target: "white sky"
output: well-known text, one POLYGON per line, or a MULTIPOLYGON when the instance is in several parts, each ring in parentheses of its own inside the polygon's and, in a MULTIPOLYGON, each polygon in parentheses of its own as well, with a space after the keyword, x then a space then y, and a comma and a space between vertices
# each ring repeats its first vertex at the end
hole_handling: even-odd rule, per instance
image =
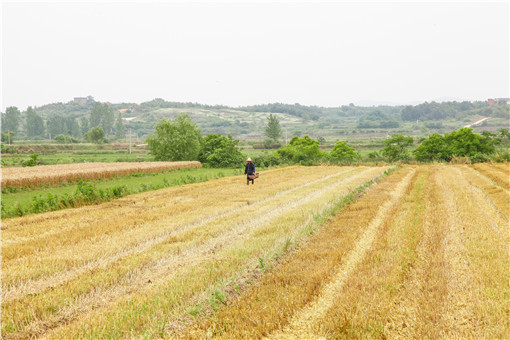
POLYGON ((114 102, 142 102, 158 97, 171 101, 189 101, 207 104, 244 105, 278 102, 328 106, 336 106, 363 101, 406 103, 448 99, 465 100, 484 100, 495 97, 509 97, 509 2, 255 2, 51 2, 11 2, 3 0, 2 5, 2 110, 9 106, 17 106, 21 109, 59 101, 66 102, 77 96, 91 95, 97 100, 114 102))

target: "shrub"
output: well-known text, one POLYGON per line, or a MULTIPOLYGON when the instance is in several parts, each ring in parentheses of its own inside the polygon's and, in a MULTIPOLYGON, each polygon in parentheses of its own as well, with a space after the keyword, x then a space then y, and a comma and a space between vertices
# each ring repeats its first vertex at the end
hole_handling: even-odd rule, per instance
POLYGON ((22 161, 22 163, 21 163, 23 167, 30 167, 35 166, 39 163, 38 158, 39 155, 37 154, 31 154, 30 157, 30 159, 22 161))
POLYGON ((309 165, 320 160, 323 155, 319 148, 319 142, 310 138, 307 134, 301 138, 294 136, 287 145, 277 150, 277 152, 283 160, 306 165, 309 165))
POLYGON ((335 145, 330 153, 330 156, 331 160, 338 161, 353 161, 358 158, 360 157, 354 148, 347 145, 345 141, 338 141, 335 145))
POLYGON ((391 162, 399 160, 403 160, 406 161, 410 159, 410 156, 407 148, 413 145, 413 138, 409 136, 405 136, 401 134, 392 134, 392 138, 384 140, 385 145, 381 153, 391 162))
POLYGON ((256 156, 252 157, 254 165, 258 167, 263 167, 276 166, 282 164, 282 159, 279 155, 279 154, 273 151, 269 152, 266 151, 256 156))
POLYGON ((18 151, 16 147, 11 145, 1 143, 3 144, 0 145, 1 149, 1 153, 4 154, 6 153, 11 154, 17 153, 17 151, 18 151))
POLYGON ((173 121, 162 119, 156 125, 153 133, 149 135, 146 139, 151 153, 157 161, 164 160, 176 161, 185 160, 197 160, 200 151, 201 137, 201 131, 196 125, 194 121, 186 114, 179 116, 173 121))
POLYGON ((482 153, 477 153, 469 157, 471 163, 480 163, 487 162, 489 159, 490 158, 486 155, 482 153))
POLYGON ((220 134, 209 134, 201 140, 201 145, 200 152, 198 156, 198 160, 212 167, 231 167, 240 166, 244 159, 244 157, 237 147, 239 140, 233 139, 231 135, 224 136, 220 134))
POLYGON ((59 134, 54 137, 55 142, 63 144, 78 143, 80 142, 76 139, 70 136, 62 134, 59 134))
POLYGON ((438 134, 433 134, 423 141, 413 153, 418 161, 450 161, 455 157, 467 157, 474 161, 478 162, 487 160, 487 155, 493 154, 496 151, 494 145, 502 141, 495 134, 485 133, 481 135, 472 132, 471 128, 463 128, 456 131, 453 131, 442 136, 438 134))
POLYGON ((88 132, 84 135, 89 142, 97 144, 101 144, 105 142, 105 133, 103 129, 98 126, 93 128, 88 132))

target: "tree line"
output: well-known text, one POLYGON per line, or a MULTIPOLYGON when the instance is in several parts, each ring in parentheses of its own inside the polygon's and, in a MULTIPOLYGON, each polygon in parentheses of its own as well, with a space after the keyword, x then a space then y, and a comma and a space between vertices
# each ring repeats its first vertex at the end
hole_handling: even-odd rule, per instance
POLYGON ((35 139, 48 137, 55 140, 65 142, 71 142, 77 139, 84 138, 92 142, 99 143, 104 141, 106 137, 123 138, 125 134, 125 127, 120 113, 115 117, 113 109, 109 105, 96 102, 90 111, 89 117, 84 116, 79 119, 74 116, 66 116, 59 114, 49 116, 46 121, 32 107, 28 107, 26 111, 22 113, 17 107, 8 107, 1 118, 2 141, 11 141, 16 134, 23 132, 26 137, 35 139))
MULTIPOLYGON (((150 151, 157 160, 167 161, 196 160, 213 167, 220 167, 239 166, 243 161, 245 157, 238 148, 238 140, 233 139, 231 135, 211 134, 203 136, 200 130, 189 116, 185 114, 178 116, 174 121, 163 119, 158 122, 153 133, 146 138, 150 151)), ((508 144, 510 140, 510 132, 506 129, 502 129, 497 133, 485 132, 481 134, 475 134, 471 128, 463 128, 443 135, 434 134, 422 140, 414 151, 409 151, 414 145, 414 139, 410 136, 405 136, 401 134, 393 134, 391 138, 386 139, 380 154, 376 152, 369 154, 367 158, 376 160, 381 157, 390 162, 416 160, 422 162, 442 161, 449 162, 455 157, 466 157, 472 162, 480 162, 487 161, 496 152, 496 146, 502 143, 508 144)), ((321 162, 353 162, 361 160, 361 156, 354 147, 350 146, 344 141, 338 141, 330 152, 320 150, 320 142, 306 135, 302 137, 293 136, 288 144, 279 147, 275 153, 261 157, 253 157, 255 164, 261 165, 296 164, 312 165, 321 162)), ((271 114, 267 119, 265 134, 270 143, 278 143, 282 136, 281 129, 277 117, 271 114)), ((510 161, 510 152, 498 156, 500 161, 510 161)))

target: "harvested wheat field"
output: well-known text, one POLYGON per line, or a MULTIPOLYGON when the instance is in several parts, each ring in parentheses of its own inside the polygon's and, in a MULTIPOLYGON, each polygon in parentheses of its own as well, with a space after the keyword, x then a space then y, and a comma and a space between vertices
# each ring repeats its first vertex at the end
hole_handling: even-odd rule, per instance
POLYGON ((389 338, 507 338, 509 334, 509 192, 504 183, 491 180, 492 164, 483 169, 469 165, 429 165, 423 166, 385 167, 290 167, 263 172, 254 185, 247 186, 243 176, 239 176, 134 195, 103 204, 6 220, 2 224, 2 338, 319 338, 368 337, 389 338))
POLYGON ((197 161, 184 161, 180 162, 128 162, 106 163, 97 162, 93 163, 85 163, 54 165, 43 165, 35 167, 13 168, 3 168, 1 171, 1 187, 12 186, 16 187, 27 186, 39 186, 43 184, 52 184, 73 181, 80 179, 87 180, 91 180, 131 174, 136 173, 144 173, 159 172, 167 170, 184 168, 189 167, 201 167, 201 163, 197 161))

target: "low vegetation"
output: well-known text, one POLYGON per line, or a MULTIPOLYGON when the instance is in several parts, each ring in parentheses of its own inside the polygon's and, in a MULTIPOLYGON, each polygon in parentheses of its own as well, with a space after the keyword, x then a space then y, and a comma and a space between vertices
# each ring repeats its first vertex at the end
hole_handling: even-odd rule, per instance
POLYGON ((44 184, 39 187, 2 187, 1 215, 2 219, 30 214, 76 207, 104 202, 128 195, 175 186, 201 182, 233 175, 240 174, 242 170, 224 168, 218 169, 196 168, 184 168, 182 169, 175 169, 154 173, 135 173, 128 175, 111 177, 106 179, 91 180, 87 181, 67 182, 52 185, 44 184))

